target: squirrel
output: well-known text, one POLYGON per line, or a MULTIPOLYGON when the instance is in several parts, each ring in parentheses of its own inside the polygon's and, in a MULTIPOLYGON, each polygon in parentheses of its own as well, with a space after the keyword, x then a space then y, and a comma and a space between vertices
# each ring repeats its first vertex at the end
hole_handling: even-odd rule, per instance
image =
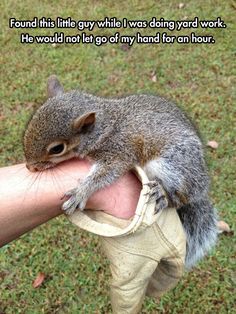
POLYGON ((40 171, 50 168, 63 161, 76 157, 89 159, 94 163, 87 177, 75 188, 64 194, 68 198, 63 204, 62 209, 68 214, 72 214, 76 208, 83 210, 89 197, 96 191, 110 184, 137 165, 142 167, 150 180, 151 194, 156 201, 155 210, 157 212, 168 207, 175 207, 185 230, 187 239, 186 268, 191 268, 214 246, 217 238, 217 214, 208 197, 209 183, 209 178, 204 160, 203 145, 196 129, 190 120, 180 108, 168 100, 158 96, 139 94, 116 99, 103 98, 76 90, 65 93, 56 76, 52 75, 48 80, 48 100, 35 113, 29 122, 24 135, 24 150, 27 168, 31 171, 40 171))

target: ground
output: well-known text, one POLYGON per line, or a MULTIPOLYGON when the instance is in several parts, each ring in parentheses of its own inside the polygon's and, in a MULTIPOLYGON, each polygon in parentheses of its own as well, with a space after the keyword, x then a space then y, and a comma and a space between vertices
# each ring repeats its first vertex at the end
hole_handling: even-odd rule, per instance
MULTIPOLYGON (((27 121, 33 110, 42 104, 45 99, 46 78, 51 74, 57 74, 67 90, 78 88, 99 95, 114 97, 134 93, 160 94, 173 100, 190 115, 198 127, 206 144, 208 140, 216 140, 220 146, 216 149, 206 148, 206 156, 212 181, 211 198, 218 210, 220 218, 228 222, 233 231, 235 227, 236 199, 235 194, 235 120, 236 114, 235 97, 235 27, 234 19, 236 6, 234 1, 207 0, 193 1, 139 1, 70 1, 2 0, 0 5, 1 13, 1 89, 0 112, 0 166, 6 166, 23 161, 22 136, 27 121), (115 45, 109 44, 101 46, 89 45, 52 45, 20 44, 19 35, 23 32, 33 34, 53 34, 56 30, 29 29, 25 30, 9 29, 8 20, 12 17, 19 19, 32 19, 36 16, 54 19, 58 16, 66 18, 70 16, 77 20, 95 20, 110 17, 149 20, 153 17, 175 20, 192 19, 197 16, 201 19, 215 19, 221 16, 228 28, 201 30, 193 30, 198 34, 214 35, 216 43, 207 45, 181 44, 168 45, 164 44, 143 45, 134 44, 130 49, 125 45, 115 45)), ((0 306, 0 313, 110 313, 108 278, 109 274, 108 264, 100 252, 100 245, 96 237, 76 229, 64 218, 58 218, 40 227, 1 249, 0 254, 0 283, 1 287, 0 306), (46 273, 46 278, 40 288, 33 288, 32 283, 39 272, 46 273)), ((214 251, 190 273, 186 273, 178 286, 157 302, 147 298, 142 313, 233 313, 236 300, 234 287, 236 283, 235 260, 235 240, 231 232, 228 236, 222 234, 214 251)), ((172 35, 187 35, 192 31, 186 29, 179 32, 164 30, 172 35)), ((113 34, 116 30, 100 30, 95 28, 93 34, 113 34)), ((138 29, 121 29, 122 34, 135 34, 138 29)), ((140 29, 141 34, 155 34, 156 30, 140 29)), ((65 30, 65 34, 78 34, 78 30, 65 30)))

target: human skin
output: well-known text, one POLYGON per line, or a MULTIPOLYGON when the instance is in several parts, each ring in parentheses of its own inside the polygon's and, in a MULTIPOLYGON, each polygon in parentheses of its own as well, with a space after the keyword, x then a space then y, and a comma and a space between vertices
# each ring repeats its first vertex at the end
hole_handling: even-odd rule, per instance
MULTIPOLYGON (((61 206, 64 201, 63 197, 65 192, 73 188, 78 184, 78 180, 83 179, 88 173, 91 166, 88 161, 82 160, 71 160, 57 165, 57 167, 40 172, 31 173, 23 164, 0 168, 0 198, 1 202, 0 211, 0 247, 19 237, 21 235, 44 223, 53 218, 62 214, 61 206)), ((102 210, 107 213, 120 218, 128 219, 133 216, 138 200, 141 189, 141 184, 138 180, 135 175, 130 172, 118 180, 114 184, 96 192, 89 199, 87 203, 86 208, 97 210, 102 210)))

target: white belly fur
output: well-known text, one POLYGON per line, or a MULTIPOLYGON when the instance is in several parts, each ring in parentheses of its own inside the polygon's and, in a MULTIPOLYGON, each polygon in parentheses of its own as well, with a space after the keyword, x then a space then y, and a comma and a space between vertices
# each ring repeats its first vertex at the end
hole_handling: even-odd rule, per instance
POLYGON ((173 185, 173 181, 174 182, 180 185, 183 180, 182 180, 181 176, 177 175, 177 173, 167 165, 165 160, 162 158, 157 158, 157 159, 147 162, 144 167, 144 170, 150 180, 153 180, 157 178, 161 180, 163 182, 165 182, 165 185, 170 187, 173 185))

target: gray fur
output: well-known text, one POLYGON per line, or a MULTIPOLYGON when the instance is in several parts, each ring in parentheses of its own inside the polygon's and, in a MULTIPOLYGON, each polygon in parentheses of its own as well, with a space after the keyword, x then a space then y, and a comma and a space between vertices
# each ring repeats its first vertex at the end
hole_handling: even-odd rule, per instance
POLYGON ((156 211, 161 210, 163 206, 174 206, 177 210, 187 235, 187 248, 186 265, 189 269, 214 246, 217 237, 216 214, 214 209, 208 199, 208 192, 209 180, 205 164, 202 145, 201 141, 193 125, 181 110, 174 104, 160 96, 140 95, 134 95, 119 99, 105 99, 77 91, 61 94, 48 100, 35 114, 29 124, 24 136, 24 146, 27 163, 43 165, 47 145, 56 140, 63 139, 70 143, 74 156, 87 157, 96 162, 96 166, 79 186, 68 193, 71 198, 62 206, 67 213, 72 213, 76 207, 83 209, 89 196, 99 189, 113 182, 136 165, 142 166, 151 180, 157 183, 154 189, 157 193, 156 206, 156 211), (73 121, 84 114, 90 112, 96 112, 96 121, 91 129, 78 132, 72 128, 73 121), (159 183, 164 189, 166 197, 160 191, 159 183), (163 196, 168 200, 163 203, 163 196))
POLYGON ((48 79, 47 88, 47 94, 48 98, 51 98, 64 93, 64 89, 63 88, 59 81, 55 75, 51 75, 48 79))

